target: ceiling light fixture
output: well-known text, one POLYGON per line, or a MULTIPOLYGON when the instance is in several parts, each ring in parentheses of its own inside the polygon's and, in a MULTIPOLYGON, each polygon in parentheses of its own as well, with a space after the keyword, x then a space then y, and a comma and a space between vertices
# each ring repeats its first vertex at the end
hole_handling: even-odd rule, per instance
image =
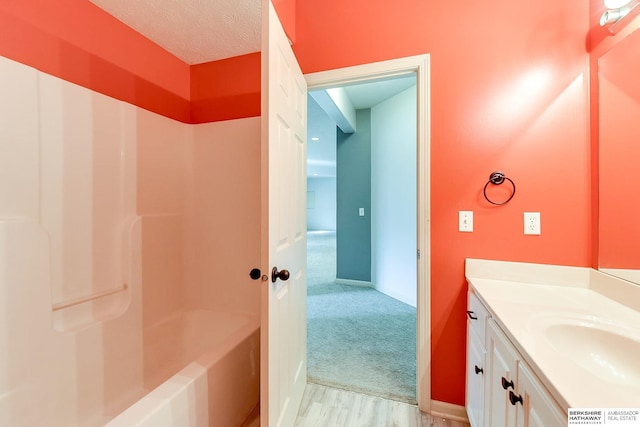
POLYGON ((632 0, 604 0, 604 4, 607 9, 619 9, 627 5, 632 0))
POLYGON ((630 8, 626 7, 623 7, 619 9, 608 10, 604 12, 600 19, 600 25, 603 26, 613 25, 625 16, 630 13, 630 8))
POLYGON ((314 141, 318 141, 321 139, 318 137, 312 137, 311 140, 314 141))
POLYGON ((616 23, 626 16, 640 3, 636 2, 635 3, 631 0, 604 0, 604 4, 607 9, 602 15, 600 19, 600 25, 609 27, 610 32, 614 32, 613 29, 616 23))

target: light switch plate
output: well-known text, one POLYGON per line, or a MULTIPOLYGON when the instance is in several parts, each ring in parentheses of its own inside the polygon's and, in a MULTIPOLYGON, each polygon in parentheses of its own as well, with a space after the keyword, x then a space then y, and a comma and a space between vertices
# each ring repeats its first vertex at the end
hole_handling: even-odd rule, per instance
POLYGON ((359 208, 359 215, 360 217, 364 217, 365 215, 365 208, 359 208))
POLYGON ((524 212, 524 235, 540 235, 541 233, 540 216, 540 212, 524 212))
POLYGON ((459 232, 473 232, 473 211, 459 211, 459 232))

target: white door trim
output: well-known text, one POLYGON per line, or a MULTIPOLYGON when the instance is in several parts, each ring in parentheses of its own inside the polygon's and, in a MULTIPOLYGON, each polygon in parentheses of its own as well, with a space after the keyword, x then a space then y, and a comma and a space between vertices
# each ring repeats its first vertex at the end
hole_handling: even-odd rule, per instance
POLYGON ((430 79, 430 55, 420 55, 307 74, 305 76, 309 90, 341 86, 347 84, 411 73, 416 73, 417 89, 417 196, 417 244, 420 255, 418 264, 417 303, 417 397, 419 409, 425 412, 431 412, 431 376, 430 281, 430 109, 429 95, 430 79))

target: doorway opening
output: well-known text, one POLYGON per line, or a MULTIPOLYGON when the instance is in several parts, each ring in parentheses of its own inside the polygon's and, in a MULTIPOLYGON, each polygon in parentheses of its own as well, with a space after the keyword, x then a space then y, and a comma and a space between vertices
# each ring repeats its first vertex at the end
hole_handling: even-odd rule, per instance
POLYGON ((428 194, 426 178, 428 145, 425 119, 428 56, 421 56, 308 75, 308 185, 307 190, 308 250, 308 381, 410 402, 418 401, 422 410, 429 410, 428 340, 420 331, 428 331, 428 255, 428 225, 426 221, 428 194), (317 131, 317 117, 328 131, 317 131), (327 103, 340 111, 327 112, 327 103), (331 147, 334 153, 319 152, 331 147), (422 251, 422 260, 415 261, 422 251))

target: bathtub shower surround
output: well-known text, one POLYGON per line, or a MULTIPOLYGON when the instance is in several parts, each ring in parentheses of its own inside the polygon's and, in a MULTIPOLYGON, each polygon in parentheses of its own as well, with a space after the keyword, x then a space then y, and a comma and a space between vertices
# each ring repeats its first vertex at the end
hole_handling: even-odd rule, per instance
MULTIPOLYGON (((0 426, 103 426, 157 387, 160 395, 182 378, 200 372, 205 374, 183 400, 190 409, 202 407, 191 402, 206 402, 220 413, 188 416, 200 425, 237 425, 258 402, 258 336, 259 290, 247 276, 245 266, 258 265, 259 251, 251 238, 258 233, 260 118, 189 126, 85 89, 0 56, 0 314, 0 340, 5 350, 0 353, 0 426), (227 400, 237 402, 225 412, 210 403, 213 395, 219 401, 222 388, 227 400), (234 183, 228 187, 247 196, 230 200, 219 182, 234 183), (231 265, 227 281, 213 280, 231 265), (217 201, 227 199, 227 209, 221 213, 217 201), (229 387, 230 378, 243 386, 229 387)), ((175 421, 174 425, 193 425, 175 421)))
POLYGON ((131 261, 133 252, 139 252, 139 246, 135 248, 133 236, 139 232, 139 219, 136 214, 136 139, 133 107, 104 96, 95 95, 87 90, 38 72, 39 168, 33 170, 37 175, 39 195, 39 218, 33 218, 47 235, 49 241, 50 277, 54 328, 61 332, 77 330, 99 321, 120 316, 125 310, 130 300, 133 282, 131 261))
POLYGON ((145 368, 149 365, 149 375, 153 391, 108 423, 104 427, 179 427, 236 426, 255 408, 259 399, 260 362, 259 327, 259 318, 201 310, 193 310, 178 313, 155 327, 153 344, 170 353, 169 357, 158 357, 162 352, 151 352, 157 360, 145 362, 145 368), (183 367, 178 372, 174 375, 177 367, 183 367))
POLYGON ((0 168, 2 172, 0 206, 0 319, 0 338, 4 349, 0 356, 0 425, 23 426, 46 425, 102 425, 112 412, 121 410, 142 394, 142 341, 140 271, 136 261, 140 254, 140 227, 136 217, 136 195, 135 108, 81 88, 4 58, 0 58, 0 121, 0 168))

